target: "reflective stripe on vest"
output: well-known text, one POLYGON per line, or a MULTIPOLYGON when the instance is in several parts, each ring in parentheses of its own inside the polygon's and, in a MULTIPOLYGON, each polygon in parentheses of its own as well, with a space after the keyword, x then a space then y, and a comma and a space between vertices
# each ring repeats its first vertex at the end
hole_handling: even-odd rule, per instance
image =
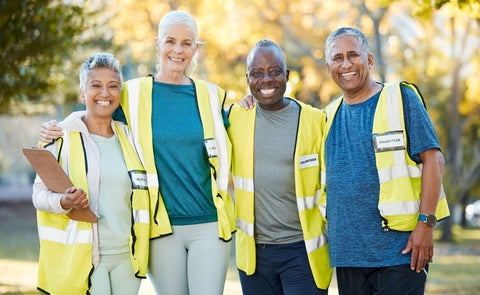
POLYGON ((247 192, 254 192, 254 183, 253 179, 250 179, 234 175, 232 176, 233 180, 235 189, 239 189, 243 190, 247 192))
POLYGON ((297 206, 300 211, 310 209, 318 205, 318 201, 320 196, 320 190, 317 190, 314 196, 298 197, 297 198, 297 206))
POLYGON ((149 219, 149 211, 147 210, 134 210, 133 213, 134 219, 134 223, 140 223, 149 224, 150 220, 149 219))
POLYGON ((242 219, 237 217, 236 220, 236 225, 238 230, 240 230, 246 234, 247 236, 254 237, 254 225, 253 223, 249 223, 242 219))
MULTIPOLYGON (((381 184, 398 178, 407 177, 420 178, 422 173, 422 165, 417 166, 417 167, 409 165, 396 165, 396 166, 385 168, 378 171, 379 183, 381 184)), ((394 151, 394 159, 395 163, 401 163, 400 160, 405 160, 405 156, 399 157, 398 155, 400 151, 394 151)))
MULTIPOLYGON (((131 115, 134 114, 139 114, 139 103, 133 103, 128 105, 129 109, 129 113, 125 114, 127 117, 129 114, 129 120, 128 122, 130 126, 130 130, 139 130, 139 115, 131 115)), ((128 82, 128 97, 137 97, 140 90, 140 85, 141 79, 135 79, 128 82)), ((145 158, 142 149, 136 149, 139 158, 142 163, 143 167, 147 167, 145 162, 145 158)), ((140 141, 139 132, 132 132, 133 139, 135 146, 140 146, 140 141)), ((158 188, 158 179, 156 185, 158 188)), ((150 183, 149 181, 149 185, 151 185, 150 183)))
POLYGON ((217 86, 207 81, 204 81, 208 89, 210 105, 211 116, 213 121, 214 133, 214 140, 216 151, 216 156, 218 159, 218 163, 216 183, 219 191, 227 191, 228 185, 230 168, 229 163, 227 147, 227 137, 222 115, 221 111, 220 100, 218 93, 217 86))
POLYGON ((149 187, 157 187, 157 189, 159 185, 158 180, 158 176, 157 174, 147 173, 147 179, 149 187))
POLYGON ((93 234, 92 230, 77 230, 77 221, 73 220, 70 220, 65 230, 63 230, 56 228, 44 226, 38 226, 38 231, 39 239, 58 243, 66 245, 81 244, 91 244, 93 240, 93 234))
POLYGON ((322 234, 318 236, 308 240, 305 240, 305 244, 307 253, 311 253, 319 249, 327 244, 327 239, 325 234, 322 234))

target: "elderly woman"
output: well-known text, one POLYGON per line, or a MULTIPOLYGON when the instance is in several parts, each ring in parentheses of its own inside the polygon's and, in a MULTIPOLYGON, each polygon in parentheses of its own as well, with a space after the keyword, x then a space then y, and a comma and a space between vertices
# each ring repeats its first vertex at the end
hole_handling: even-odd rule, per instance
MULTIPOLYGON (((222 294, 229 260, 232 234, 235 230, 233 201, 227 192, 231 146, 225 130, 223 104, 225 100, 225 91, 210 82, 192 79, 188 76, 194 68, 198 45, 196 22, 192 16, 182 11, 172 11, 163 17, 158 27, 158 35, 155 42, 159 57, 158 71, 155 75, 134 79, 125 83, 120 108, 114 117, 127 123, 132 133, 136 149, 146 169, 151 199, 151 233, 149 274, 157 294, 222 294)), ((49 139, 55 136, 58 129, 50 126, 50 131, 44 128, 42 138, 49 139)))
POLYGON ((73 113, 61 123, 65 135, 46 147, 56 156, 74 185, 62 194, 53 193, 47 189, 38 176, 33 187, 33 203, 37 210, 37 217, 40 245, 40 255, 38 279, 38 289, 48 294, 137 294, 140 286, 141 278, 146 278, 149 244, 149 194, 146 185, 146 174, 133 146, 129 141, 130 134, 124 123, 112 121, 112 114, 120 102, 122 79, 119 63, 111 54, 100 53, 90 56, 83 66, 80 73, 80 89, 82 101, 86 106, 86 111, 73 113), (72 209, 84 209, 89 207, 98 217, 98 223, 92 223, 70 219, 67 215, 72 209))

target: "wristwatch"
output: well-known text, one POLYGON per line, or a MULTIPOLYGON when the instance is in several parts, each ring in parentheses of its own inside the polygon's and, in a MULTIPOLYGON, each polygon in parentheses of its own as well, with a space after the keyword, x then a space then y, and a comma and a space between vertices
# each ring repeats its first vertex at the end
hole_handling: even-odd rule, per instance
POLYGON ((437 219, 435 215, 433 214, 429 214, 427 215, 423 214, 419 214, 418 219, 418 221, 422 221, 426 223, 428 226, 433 227, 436 225, 437 221, 437 219))

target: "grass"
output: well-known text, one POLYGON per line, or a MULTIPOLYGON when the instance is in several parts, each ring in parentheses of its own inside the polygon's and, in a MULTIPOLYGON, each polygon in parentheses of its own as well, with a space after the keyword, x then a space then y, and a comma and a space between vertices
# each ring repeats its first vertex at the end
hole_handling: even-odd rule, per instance
POLYGON ((32 261, 38 261, 39 245, 36 224, 36 212, 31 202, 0 202, 0 258, 6 258, 15 260, 32 261))
POLYGON ((429 274, 426 294, 480 294, 480 257, 476 256, 469 256, 456 255, 452 256, 443 256, 436 258, 435 264, 432 264, 430 269, 429 274))
MULTIPOLYGON (((455 225, 452 229, 454 240, 452 243, 446 243, 436 242, 434 261, 431 265, 429 271, 425 294, 450 294, 467 295, 480 294, 480 229, 476 228, 462 228, 461 226, 455 225)), ((442 234, 438 230, 436 235, 442 234)))

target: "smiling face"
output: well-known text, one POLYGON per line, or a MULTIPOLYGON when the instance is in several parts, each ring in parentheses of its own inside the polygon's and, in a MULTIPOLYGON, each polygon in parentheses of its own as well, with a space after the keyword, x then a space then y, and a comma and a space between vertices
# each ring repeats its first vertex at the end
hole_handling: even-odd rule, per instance
POLYGON ((121 89, 121 80, 119 74, 113 70, 108 68, 95 68, 88 73, 85 85, 85 90, 81 90, 82 101, 86 104, 87 112, 87 117, 94 119, 102 119, 111 118, 111 115, 120 103, 121 89))
POLYGON ((273 111, 283 108, 287 103, 284 97, 289 76, 289 71, 286 67, 285 59, 282 53, 276 48, 272 46, 254 48, 247 60, 247 81, 249 85, 251 93, 256 99, 259 105, 262 109, 273 111))
POLYGON ((329 74, 336 84, 341 88, 344 93, 358 93, 369 87, 369 84, 371 80, 370 70, 374 63, 373 55, 367 53, 367 52, 356 37, 350 35, 346 35, 333 40, 330 44, 330 56, 327 56, 327 61, 326 66, 329 74))
POLYGON ((199 45, 195 43, 195 37, 194 33, 189 25, 181 23, 175 23, 168 26, 163 35, 156 37, 156 44, 157 50, 160 56, 160 69, 166 73, 176 72, 183 74, 190 63, 199 45))

